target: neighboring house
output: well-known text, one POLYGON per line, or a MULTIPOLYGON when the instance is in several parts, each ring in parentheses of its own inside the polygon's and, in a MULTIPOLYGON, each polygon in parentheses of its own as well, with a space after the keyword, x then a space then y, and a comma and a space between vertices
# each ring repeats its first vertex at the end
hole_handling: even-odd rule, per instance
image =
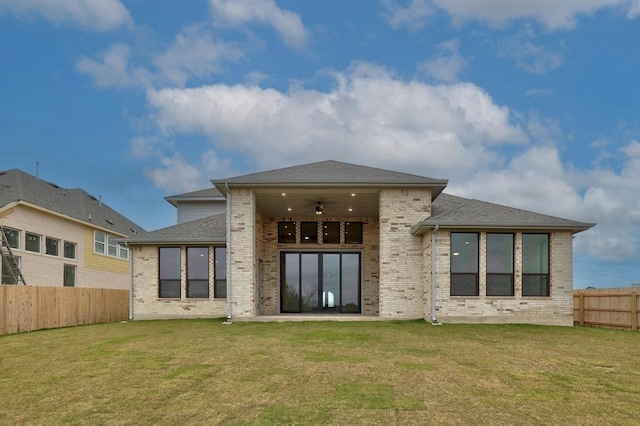
POLYGON ((201 190, 173 196, 165 197, 166 200, 177 208, 177 223, 179 224, 209 216, 226 212, 226 198, 215 188, 201 190))
MULTIPOLYGON (((127 246, 116 241, 121 239, 144 234, 144 230, 93 196, 80 189, 65 189, 19 170, 0 171, 0 224, 21 270, 27 285, 48 286, 73 286, 99 288, 130 289, 130 252, 127 246)), ((15 284, 13 277, 9 272, 6 262, 2 262, 2 284, 15 284)))
MULTIPOLYGON (((207 216, 130 239, 133 267, 133 319, 227 316, 230 321, 318 314, 348 315, 384 319, 423 319, 446 322, 515 322, 572 325, 573 235, 595 225, 568 220, 443 193, 448 181, 333 161, 326 161, 212 181, 216 189, 226 200, 226 213, 207 216)), ((166 198, 182 210, 181 200, 198 201, 187 195, 166 198)), ((204 194, 218 198, 217 191, 204 194)))

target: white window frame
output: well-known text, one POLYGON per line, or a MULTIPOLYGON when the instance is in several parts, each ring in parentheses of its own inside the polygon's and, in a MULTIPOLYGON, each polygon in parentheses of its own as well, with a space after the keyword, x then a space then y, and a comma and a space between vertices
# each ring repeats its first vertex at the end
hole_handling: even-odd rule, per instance
POLYGON ((125 260, 129 260, 129 248, 123 244, 117 243, 118 236, 95 230, 94 233, 94 253, 114 258, 125 260), (101 240, 97 238, 101 235, 101 240))

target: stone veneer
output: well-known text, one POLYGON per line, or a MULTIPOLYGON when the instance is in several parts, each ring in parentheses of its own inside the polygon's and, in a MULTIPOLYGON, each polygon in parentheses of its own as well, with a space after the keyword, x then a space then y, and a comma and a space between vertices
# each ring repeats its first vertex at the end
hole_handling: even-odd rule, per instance
POLYGON ((214 246, 209 246, 209 298, 186 298, 186 246, 181 246, 181 298, 158 298, 159 246, 138 245, 132 246, 130 251, 133 261, 133 272, 132 276, 134 285, 133 300, 133 311, 132 315, 134 320, 145 319, 170 318, 217 318, 226 316, 227 306, 225 298, 214 298, 214 246))
MULTIPOLYGON (((550 232, 550 297, 522 297, 522 232, 515 232, 514 296, 486 296, 486 232, 481 232, 479 240, 479 296, 450 296, 450 231, 440 229, 436 235, 436 316, 440 322, 499 323, 530 323, 569 326, 573 324, 573 272, 572 267, 573 259, 572 232, 550 232)), ((425 251, 430 252, 431 232, 423 236, 430 243, 425 243, 425 251)), ((425 261, 425 275, 430 274, 430 259, 427 265, 425 261)), ((425 309, 425 319, 430 320, 430 312, 425 309)), ((425 253, 425 259, 431 256, 425 253)))
POLYGON ((420 237, 414 237, 410 231, 413 226, 431 215, 431 193, 428 188, 421 189, 382 189, 380 195, 380 254, 379 258, 380 266, 380 302, 379 315, 383 318, 424 318, 424 309, 425 285, 423 263, 423 242, 420 237))

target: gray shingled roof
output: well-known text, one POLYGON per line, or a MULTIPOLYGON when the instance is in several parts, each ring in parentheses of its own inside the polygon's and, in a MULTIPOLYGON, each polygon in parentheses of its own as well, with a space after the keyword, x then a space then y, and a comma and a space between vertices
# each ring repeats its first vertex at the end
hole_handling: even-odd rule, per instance
POLYGON ((583 231, 595 225, 594 223, 584 223, 551 216, 474 199, 468 199, 442 193, 433 203, 431 217, 419 223, 412 228, 412 234, 417 235, 421 234, 437 225, 446 228, 465 228, 470 229, 477 228, 498 229, 538 229, 543 230, 562 229, 577 232, 583 231))
POLYGON ((165 200, 172 204, 172 205, 177 206, 177 203, 183 201, 209 201, 224 200, 224 196, 218 189, 214 188, 209 188, 165 197, 165 200))
POLYGON ((346 185, 355 186, 360 185, 373 186, 426 186, 433 187, 435 195, 445 188, 448 180, 430 178, 416 175, 334 161, 325 161, 261 172, 211 181, 223 193, 225 184, 232 186, 255 186, 268 185, 289 186, 296 185, 300 186, 305 185, 315 186, 346 185))
POLYGON ((132 245, 142 245, 183 244, 206 243, 221 244, 226 242, 226 214, 223 214, 211 216, 160 229, 146 233, 144 236, 126 240, 127 244, 132 245))
POLYGON ((0 171, 0 209, 12 203, 21 201, 30 203, 59 214, 68 216, 86 223, 91 226, 98 227, 124 235, 131 236, 140 235, 146 232, 138 225, 81 189, 70 189, 62 188, 57 185, 37 178, 18 169, 14 169, 6 171, 0 171))

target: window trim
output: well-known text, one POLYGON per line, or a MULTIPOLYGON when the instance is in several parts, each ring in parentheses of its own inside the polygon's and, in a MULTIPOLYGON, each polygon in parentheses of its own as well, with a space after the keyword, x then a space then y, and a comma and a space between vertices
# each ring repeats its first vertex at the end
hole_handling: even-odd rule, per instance
POLYGON ((130 249, 124 244, 118 243, 114 241, 121 237, 99 230, 94 230, 93 237, 93 253, 109 257, 128 261, 130 257, 130 249), (108 249, 115 248, 115 254, 110 254, 108 249), (97 237, 99 235, 103 235, 103 241, 99 241, 97 237), (101 251, 98 247, 98 244, 102 246, 101 251))

